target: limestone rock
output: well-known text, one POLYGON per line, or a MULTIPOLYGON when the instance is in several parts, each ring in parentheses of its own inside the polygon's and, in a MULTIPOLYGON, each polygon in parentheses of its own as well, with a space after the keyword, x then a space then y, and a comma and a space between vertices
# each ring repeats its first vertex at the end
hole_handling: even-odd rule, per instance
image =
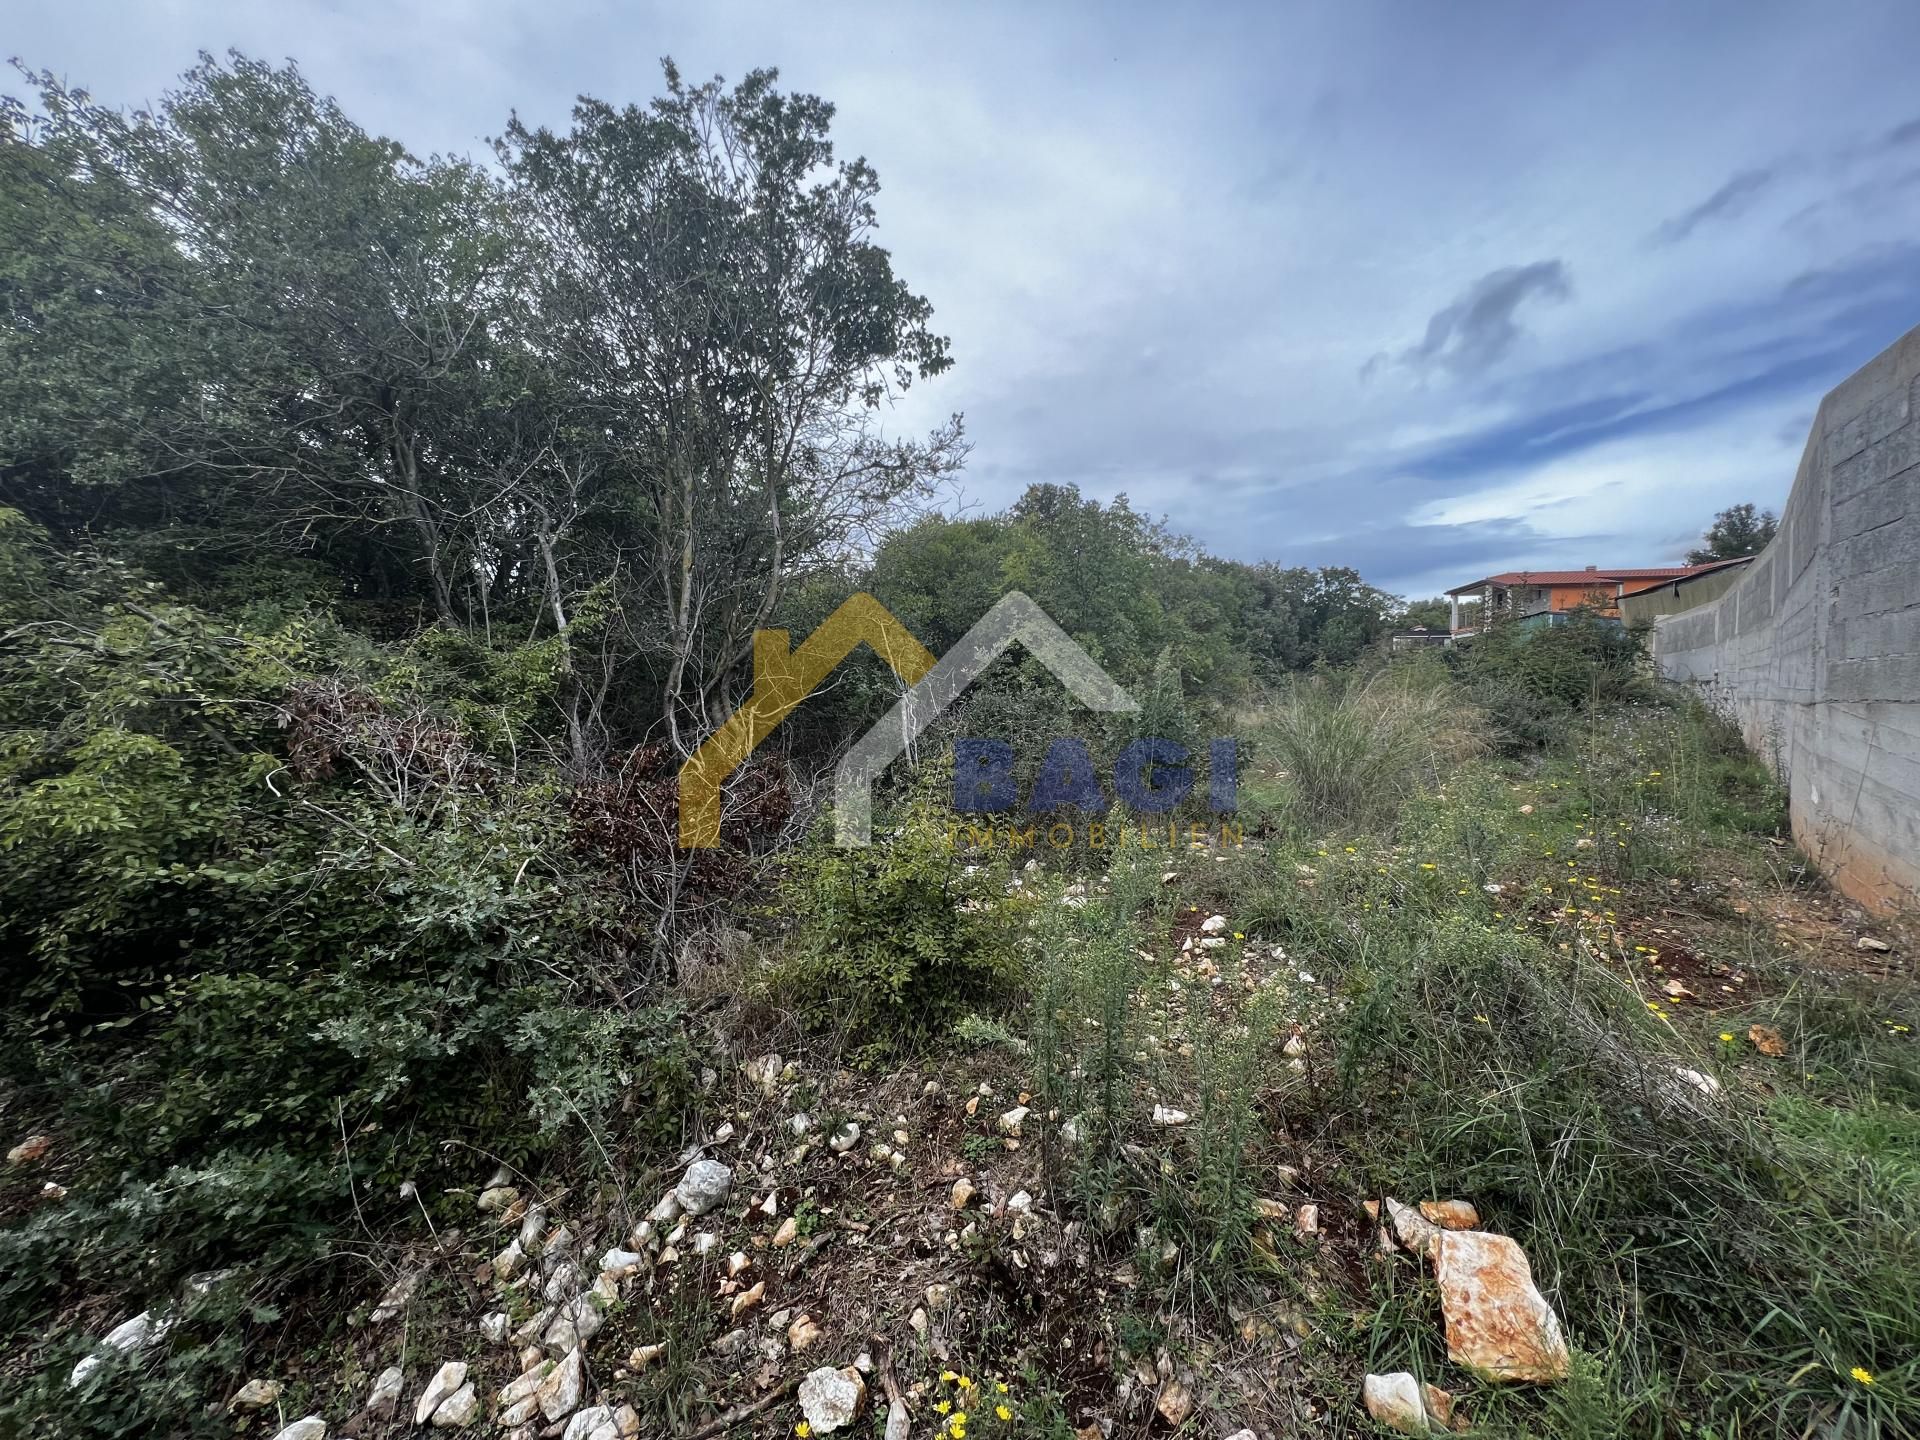
POLYGON ((482 1213, 498 1213, 506 1210, 519 1199, 519 1192, 516 1187, 508 1185, 500 1185, 482 1191, 476 1203, 476 1208, 482 1213))
POLYGON ((1027 1106, 1017 1106, 999 1116, 998 1128, 1002 1134, 1016 1138, 1021 1136, 1023 1124, 1031 1112, 1027 1106))
POLYGON ((789 1216, 784 1219, 772 1237, 771 1244, 777 1248, 783 1248, 792 1243, 798 1236, 798 1225, 795 1217, 789 1216))
POLYGON ((1480 1226, 1480 1218, 1476 1208, 1471 1203, 1461 1200, 1421 1201, 1418 1208, 1422 1216, 1434 1225, 1447 1230, 1474 1230, 1480 1226))
POLYGON ((273 1440, 326 1440, 327 1433, 327 1425, 324 1419, 317 1415, 310 1415, 287 1426, 280 1430, 273 1436, 273 1440))
POLYGON ((28 1137, 10 1149, 7 1155, 7 1162, 11 1165, 29 1164, 40 1159, 52 1148, 52 1138, 44 1134, 36 1134, 28 1137))
POLYGON ((247 1381, 229 1401, 229 1408, 252 1410, 260 1409, 272 1404, 278 1399, 283 1389, 279 1381, 258 1378, 247 1381))
POLYGON ((950 1207, 956 1211, 965 1209, 977 1191, 969 1178, 963 1176, 954 1182, 950 1194, 950 1207))
POLYGON ((388 1366, 377 1376, 364 1407, 367 1414, 379 1418, 390 1417, 398 1408, 404 1388, 404 1374, 400 1366, 388 1366))
POLYGON ((519 1377, 502 1388, 497 1397, 499 1405, 504 1409, 512 1408, 535 1398, 544 1383, 556 1368, 556 1363, 542 1358, 519 1377))
POLYGON ((525 1264, 526 1252, 520 1239, 516 1238, 509 1245, 493 1258, 491 1264, 493 1273, 497 1280, 504 1281, 512 1279, 525 1264))
POLYGON ((737 1294, 732 1300, 730 1312, 733 1317, 737 1318, 759 1305, 765 1294, 765 1281, 760 1281, 748 1289, 737 1294))
POLYGON ((733 1173, 729 1167, 717 1161, 703 1159, 694 1161, 688 1168, 673 1193, 686 1214, 697 1217, 711 1211, 724 1200, 730 1188, 733 1173))
POLYGON ((1186 1124, 1189 1118, 1186 1112, 1156 1103, 1151 1120, 1156 1125, 1168 1127, 1178 1126, 1186 1124))
POLYGON ((442 1403, 459 1391, 465 1384, 468 1367, 463 1361, 449 1361, 443 1365, 429 1381, 415 1405, 415 1425, 426 1424, 442 1403))
POLYGON ((562 1434, 562 1440, 601 1440, 603 1433, 607 1440, 612 1440, 617 1434, 614 1424, 612 1407, 601 1405, 580 1410, 574 1416, 562 1434))
POLYGON ((621 1277, 630 1274, 646 1261, 645 1255, 639 1252, 615 1247, 605 1251, 600 1260, 600 1269, 602 1273, 608 1273, 621 1277))
POLYGON ((582 1355, 576 1347, 567 1354, 540 1385, 535 1393, 540 1412, 551 1422, 557 1422, 574 1412, 582 1400, 585 1379, 582 1355))
POLYGON ((1418 1256, 1430 1258, 1436 1238, 1443 1232, 1412 1207, 1405 1205, 1389 1196, 1385 1201, 1396 1234, 1401 1243, 1418 1256))
POLYGON ((1155 1406, 1156 1410, 1169 1426, 1178 1429, 1191 1414, 1194 1407, 1193 1395, 1179 1376, 1168 1379, 1162 1387, 1155 1406))
POLYGON ((1213 914, 1203 920, 1199 928, 1202 933, 1209 935, 1216 935, 1226 930, 1228 922, 1226 916, 1219 914, 1213 914))
POLYGON ((431 1417, 431 1426, 440 1429, 463 1428, 473 1423, 480 1413, 480 1406, 474 1386, 470 1383, 462 1386, 440 1404, 431 1417))
POLYGON ((1450 1358, 1486 1379, 1550 1382, 1566 1377, 1569 1355, 1558 1317, 1534 1286, 1525 1252, 1511 1238, 1475 1231, 1438 1231, 1432 1253, 1445 1321, 1450 1358))
POLYGON ((78 1386, 107 1362, 109 1350, 125 1353, 144 1349, 158 1343, 171 1328, 172 1320, 156 1317, 149 1311, 144 1311, 117 1326, 103 1337, 94 1353, 84 1357, 74 1366, 69 1378, 69 1388, 78 1386))
POLYGON ((1368 1374, 1363 1385, 1363 1396, 1368 1412, 1376 1422, 1400 1434, 1421 1435, 1450 1430, 1453 1399, 1450 1393, 1419 1382, 1410 1373, 1396 1372, 1384 1375, 1368 1374))
POLYGON ((637 1374, 645 1371, 666 1349, 665 1343, 653 1343, 636 1347, 628 1356, 628 1367, 637 1374))
POLYGON ((858 1370, 850 1366, 842 1368, 822 1367, 809 1373, 799 1385, 798 1398, 805 1420, 814 1434, 826 1434, 843 1428, 852 1423, 864 1403, 866 1391, 865 1381, 858 1370))
POLYGON ((409 1303, 425 1277, 425 1270, 414 1270, 402 1275, 384 1294, 369 1316, 369 1323, 380 1324, 396 1317, 409 1303))
POLYGON ((836 1153, 848 1153, 860 1141, 862 1134, 861 1128, 857 1123, 849 1121, 836 1132, 829 1141, 830 1147, 836 1153))

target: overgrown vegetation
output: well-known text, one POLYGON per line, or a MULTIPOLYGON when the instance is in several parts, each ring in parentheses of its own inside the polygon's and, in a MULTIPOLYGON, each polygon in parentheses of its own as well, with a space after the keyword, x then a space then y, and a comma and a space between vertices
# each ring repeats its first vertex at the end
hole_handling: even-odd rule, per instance
MULTIPOLYGON (((831 107, 758 71, 735 88, 668 77, 649 107, 582 102, 564 134, 510 125, 491 165, 411 157, 275 67, 205 60, 154 113, 120 114, 41 76, 0 142, 0 753, 0 1114, 49 1148, 0 1178, 0 1432, 56 1436, 231 1434, 224 1398, 259 1368, 286 1374, 299 1400, 358 1405, 380 1341, 347 1321, 422 1253, 452 1314, 470 1301, 475 1178, 500 1164, 612 1223, 719 1129, 770 1121, 769 1175, 864 1106, 870 1132, 828 1181, 788 1181, 797 1257, 849 1236, 955 1266, 980 1304, 952 1332, 1007 1388, 978 1434, 1148 1423, 1147 1390, 1208 1373, 1214 1414, 1277 1436, 1351 1417, 1360 1374, 1403 1367, 1445 1380, 1486 1433, 1593 1435, 1901 1434, 1920 1430, 1914 1055, 1908 990, 1788 951, 1783 914, 1827 899, 1790 849, 1780 790, 1726 722, 1649 681, 1641 636, 1593 613, 1542 630, 1500 625, 1437 660, 1382 648, 1401 606, 1350 571, 1222 562, 1130 507, 1041 484, 1000 515, 954 520, 923 511, 966 452, 959 421, 907 443, 878 426, 887 396, 947 368, 947 345, 875 241, 877 178, 831 149, 831 107), (797 639, 856 588, 874 592, 937 654, 1010 589, 1024 590, 1141 701, 1138 713, 1087 717, 1031 657, 1002 659, 878 787, 873 847, 838 849, 819 812, 837 749, 899 699, 892 672, 856 657, 729 784, 718 848, 677 845, 678 766, 752 687, 754 633, 781 624, 797 639), (1525 1247, 1578 1352, 1564 1386, 1498 1392, 1448 1368, 1428 1278, 1377 1258, 1363 1200, 1461 1195, 1525 1247), (1101 776, 1101 803, 1001 821, 952 809, 952 740, 1007 741, 1022 802, 1063 736, 1101 776), (1130 813, 1106 784, 1129 743, 1157 738, 1194 752, 1229 731, 1239 740, 1241 829, 1223 836, 1198 786, 1169 812, 1130 813), (1031 1260, 990 1217, 942 1231, 862 1208, 893 1176, 916 1203, 994 1162, 1064 1222, 1031 1260), (162 1345, 68 1382, 102 1332, 143 1308, 175 1320, 162 1345), (779 1041, 808 1055, 728 1090, 779 1041), (938 1114, 904 1141, 910 1104, 938 1114)), ((618 1382, 659 1427, 703 1427, 750 1380, 715 1356, 711 1277, 686 1267, 613 1317, 623 1341, 670 1345, 659 1369, 618 1382)), ((961 1393, 874 1272, 872 1319, 920 1397, 961 1393)), ((466 1319, 404 1342, 413 1370, 471 1338, 466 1319)))

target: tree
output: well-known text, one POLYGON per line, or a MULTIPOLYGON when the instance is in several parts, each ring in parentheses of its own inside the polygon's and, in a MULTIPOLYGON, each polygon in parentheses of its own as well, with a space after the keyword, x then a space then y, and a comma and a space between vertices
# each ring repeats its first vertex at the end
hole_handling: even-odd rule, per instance
POLYGON ((1773 539, 1777 529, 1777 517, 1772 510, 1760 510, 1752 503, 1742 502, 1719 512, 1703 537, 1704 544, 1688 552, 1685 563, 1695 565, 1758 554, 1773 539))
POLYGON ((537 249, 539 281, 528 310, 529 347, 563 373, 571 410, 556 472, 585 478, 536 519, 545 532, 574 516, 576 549, 593 557, 574 585, 619 577, 623 622, 670 744, 686 755, 726 711, 757 628, 771 621, 789 584, 842 559, 903 502, 957 468, 966 453, 958 416, 921 443, 883 436, 876 417, 888 394, 949 368, 947 341, 928 328, 932 307, 893 274, 889 254, 873 242, 878 176, 863 159, 836 162, 828 131, 834 108, 817 97, 776 90, 777 71, 756 70, 730 90, 718 80, 691 86, 667 63, 667 93, 645 108, 581 99, 564 134, 512 122, 497 149, 521 224, 537 249))

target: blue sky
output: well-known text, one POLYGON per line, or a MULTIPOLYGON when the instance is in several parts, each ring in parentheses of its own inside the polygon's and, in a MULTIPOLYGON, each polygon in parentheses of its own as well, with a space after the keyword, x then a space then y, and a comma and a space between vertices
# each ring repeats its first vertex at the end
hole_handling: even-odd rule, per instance
POLYGON ((655 94, 663 54, 694 76, 777 64, 785 82, 836 102, 839 145, 880 170, 882 238, 954 342, 955 369, 903 398, 892 423, 911 430, 964 410, 974 445, 964 498, 991 510, 1043 479, 1130 497, 1221 555, 1355 567, 1390 590, 1425 595, 1503 568, 1671 562, 1722 505, 1785 498, 1819 396, 1920 320, 1920 7, 1913 4, 1272 5, 544 4, 170 0, 137 6, 70 2, 13 16, 7 47, 116 103, 154 99, 201 48, 295 58, 363 124, 425 151, 480 152, 510 111, 557 126, 577 92, 623 102, 655 94))

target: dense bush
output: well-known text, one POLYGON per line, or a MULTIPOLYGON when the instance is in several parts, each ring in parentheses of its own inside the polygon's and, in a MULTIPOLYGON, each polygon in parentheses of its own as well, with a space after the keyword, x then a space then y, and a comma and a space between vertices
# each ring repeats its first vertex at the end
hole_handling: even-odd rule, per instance
POLYGON ((1565 718, 1586 706, 1623 699, 1635 693, 1643 683, 1646 654, 1646 629, 1624 626, 1584 609, 1573 611, 1561 625, 1528 625, 1515 622, 1499 623, 1448 651, 1450 662, 1473 700, 1486 712, 1498 742, 1507 750, 1541 749, 1561 733, 1565 718))
POLYGON ((951 841, 944 813, 923 796, 913 803, 898 828, 865 848, 836 848, 825 832, 786 859, 778 909, 793 920, 785 955, 774 967, 769 981, 775 994, 804 1018, 830 1031, 870 1058, 909 1051, 942 1036, 962 1015, 1004 999, 1019 969, 1013 941, 1019 906, 1009 903, 997 866, 975 863, 951 841))
MULTIPOLYGON (((264 1314, 281 1288, 322 1282, 335 1266, 337 1226, 392 1224, 400 1181, 430 1195, 471 1180, 472 1146, 524 1159, 584 1127, 671 1139, 690 1088, 689 1050, 677 1012, 657 1002, 624 1004, 623 954, 605 943, 603 889, 580 883, 560 774, 494 750, 456 714, 513 715, 517 699, 482 705, 428 646, 375 646, 306 615, 255 625, 207 614, 97 556, 53 558, 33 529, 0 510, 0 947, 9 958, 0 1023, 8 1111, 57 1134, 71 1193, 0 1233, 0 1331, 72 1350, 82 1338, 47 1336, 48 1317, 80 1296, 105 1295, 120 1316, 176 1296, 187 1274, 238 1265, 264 1314)), ((248 1322, 243 1314, 212 1330, 182 1327, 165 1368, 110 1405, 81 1404, 75 1424, 134 1434, 164 1431, 195 1367, 227 1363, 248 1322)))

